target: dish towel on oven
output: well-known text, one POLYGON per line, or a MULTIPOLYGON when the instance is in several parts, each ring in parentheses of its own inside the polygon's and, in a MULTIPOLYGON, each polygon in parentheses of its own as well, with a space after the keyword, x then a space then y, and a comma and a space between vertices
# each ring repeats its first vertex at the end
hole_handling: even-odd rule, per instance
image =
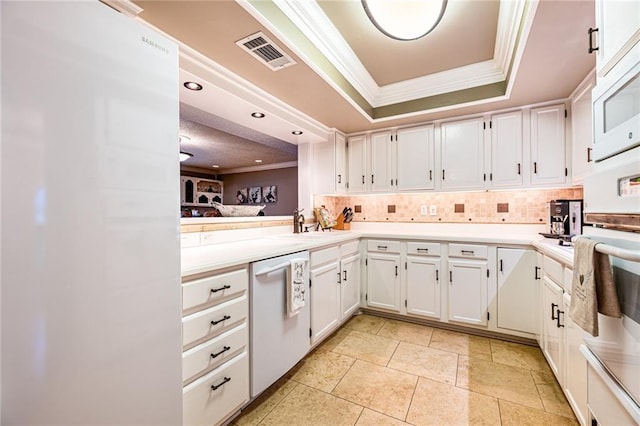
POLYGON ((616 292, 614 279, 608 255, 597 252, 596 248, 597 242, 587 238, 581 237, 576 239, 575 245, 574 258, 571 302, 569 315, 576 324, 594 337, 598 336, 598 312, 604 315, 620 318, 622 314, 616 292))
POLYGON ((298 314, 301 309, 305 306, 305 294, 304 271, 306 260, 304 259, 292 259, 290 262, 289 268, 287 268, 287 315, 290 318, 298 314))

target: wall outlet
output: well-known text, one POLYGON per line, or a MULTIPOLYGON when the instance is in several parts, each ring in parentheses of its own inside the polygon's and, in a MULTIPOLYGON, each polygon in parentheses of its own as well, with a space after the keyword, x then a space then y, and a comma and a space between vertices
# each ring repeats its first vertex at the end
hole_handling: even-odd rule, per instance
POLYGON ((429 208, 429 214, 432 216, 436 216, 437 214, 437 206, 435 205, 430 205, 429 208))
POLYGON ((420 208, 420 214, 423 215, 427 215, 427 205, 421 205, 420 208))

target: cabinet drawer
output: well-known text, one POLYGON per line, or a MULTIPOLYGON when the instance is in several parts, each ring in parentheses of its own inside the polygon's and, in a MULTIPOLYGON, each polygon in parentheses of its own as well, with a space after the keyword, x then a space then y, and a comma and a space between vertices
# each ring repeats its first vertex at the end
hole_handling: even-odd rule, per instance
POLYGON ((315 251, 314 251, 309 254, 310 258, 310 267, 312 268, 326 263, 333 262, 337 262, 339 255, 339 248, 336 246, 331 247, 315 251))
POLYGON ((440 243, 413 242, 407 242, 407 254, 415 255, 434 256, 440 256, 440 243))
POLYGON ((398 241, 374 240, 367 240, 367 251, 372 252, 398 253, 400 253, 401 245, 402 244, 398 241))
POLYGON ((239 325, 247 322, 247 314, 248 310, 247 295, 230 301, 185 317, 182 320, 182 326, 183 344, 186 349, 192 347, 205 340, 225 332, 239 325))
POLYGON ((215 425, 219 424, 249 400, 249 379, 248 356, 246 351, 234 358, 219 368, 183 388, 183 425, 187 426, 196 425, 215 425))
POLYGON ((360 241, 356 240, 351 242, 343 243, 340 247, 340 256, 344 256, 359 252, 359 242, 360 241))
POLYGON ((246 350, 248 343, 248 326, 244 323, 239 326, 229 331, 203 343, 183 353, 182 374, 184 384, 192 381, 198 376, 212 370, 242 352, 246 350))
POLYGON ((467 244, 449 244, 449 257, 461 257, 466 258, 487 259, 488 253, 488 247, 484 246, 467 244))
POLYGON ((240 296, 246 293, 248 286, 248 272, 246 267, 242 269, 219 274, 185 283, 182 287, 182 297, 183 311, 190 311, 195 309, 204 305, 209 305, 240 296))
POLYGON ((562 264, 554 260, 547 256, 545 256, 543 262, 544 274, 548 276, 556 283, 563 286, 564 278, 564 268, 562 264))

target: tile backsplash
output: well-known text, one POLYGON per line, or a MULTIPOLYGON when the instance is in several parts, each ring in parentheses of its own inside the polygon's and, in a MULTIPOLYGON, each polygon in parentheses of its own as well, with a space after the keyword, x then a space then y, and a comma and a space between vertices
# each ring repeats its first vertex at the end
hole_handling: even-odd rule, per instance
POLYGON ((409 194, 382 194, 319 196, 314 196, 314 207, 324 206, 336 215, 346 207, 360 206, 360 209, 354 209, 354 222, 391 222, 494 223, 531 224, 547 223, 549 216, 549 201, 556 199, 583 199, 582 186, 558 189, 534 189, 502 191, 413 193, 409 194), (434 205, 436 209, 436 215, 429 214, 434 205), (421 214, 421 206, 426 206, 425 214, 421 214))

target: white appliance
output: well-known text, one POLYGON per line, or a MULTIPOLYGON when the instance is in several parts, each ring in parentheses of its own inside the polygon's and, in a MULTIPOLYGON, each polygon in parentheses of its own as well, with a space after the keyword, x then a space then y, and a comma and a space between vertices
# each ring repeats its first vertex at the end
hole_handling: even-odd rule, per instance
POLYGON ((616 66, 614 71, 605 78, 599 80, 592 93, 593 103, 594 129, 594 160, 597 162, 640 145, 640 43, 625 55, 616 66))
POLYGON ((256 397, 289 370, 305 356, 310 348, 310 302, 307 298, 304 308, 292 317, 288 316, 286 299, 287 271, 293 259, 301 259, 305 261, 303 280, 305 284, 305 294, 309 295, 309 254, 305 251, 252 263, 250 270, 251 276, 250 299, 250 334, 251 346, 250 359, 251 381, 251 398, 256 397))
POLYGON ((1 192, 0 222, 1 240, 1 424, 114 425, 181 425, 182 418, 180 267, 179 235, 178 88, 177 48, 172 42, 99 2, 37 2, 0 1, 2 51, 0 176, 1 192))

